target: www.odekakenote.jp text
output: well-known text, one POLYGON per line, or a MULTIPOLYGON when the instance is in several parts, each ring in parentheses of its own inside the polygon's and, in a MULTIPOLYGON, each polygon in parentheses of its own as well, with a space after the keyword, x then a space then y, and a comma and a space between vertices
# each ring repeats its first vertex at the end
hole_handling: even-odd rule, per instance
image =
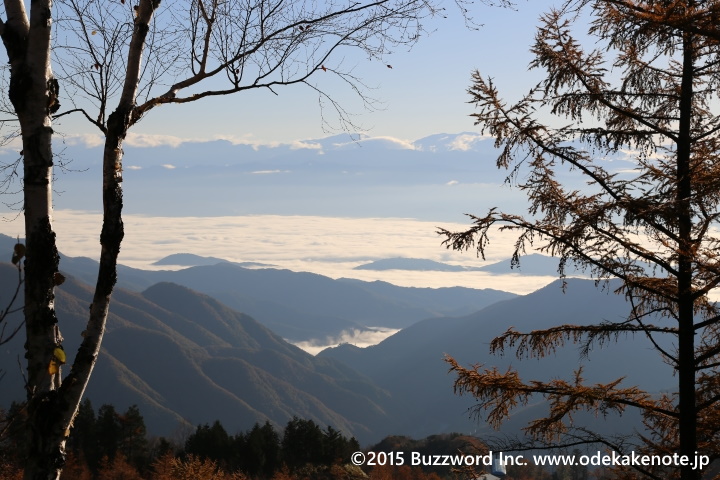
POLYGON ((695 470, 700 470, 709 464, 709 456, 696 454, 692 457, 675 453, 671 455, 641 455, 634 452, 627 454, 597 452, 591 455, 515 455, 502 452, 493 453, 492 451, 485 455, 438 455, 422 454, 418 452, 369 452, 354 452, 350 459, 354 465, 381 466, 387 465, 398 466, 406 465, 415 466, 475 466, 479 467, 492 466, 495 458, 499 465, 508 466, 512 465, 523 466, 530 463, 542 466, 644 466, 690 466, 695 470))

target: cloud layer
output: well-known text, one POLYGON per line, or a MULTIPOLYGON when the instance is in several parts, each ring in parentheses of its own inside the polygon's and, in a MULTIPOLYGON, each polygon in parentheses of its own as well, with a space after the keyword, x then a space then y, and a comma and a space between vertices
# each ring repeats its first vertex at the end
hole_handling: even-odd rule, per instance
POLYGON ((354 329, 350 331, 346 331, 336 337, 329 337, 322 339, 293 343, 298 347, 313 355, 315 355, 321 351, 329 347, 334 347, 346 343, 362 348, 379 343, 388 337, 398 332, 400 329, 378 328, 364 330, 354 329))
MULTIPOLYGON (((466 224, 442 223, 400 218, 353 218, 265 215, 206 217, 164 217, 127 214, 124 218, 126 234, 120 254, 120 264, 146 269, 168 268, 153 266, 153 262, 173 253, 192 253, 197 255, 218 257, 233 261, 266 263, 297 271, 313 272, 334 278, 347 277, 371 281, 381 280, 403 286, 430 287, 463 286, 474 288, 492 288, 527 294, 552 281, 554 277, 523 277, 508 271, 508 275, 499 276, 480 272, 423 272, 352 270, 357 266, 373 259, 396 257, 423 258, 459 265, 478 266, 508 258, 512 252, 513 237, 508 232, 495 234, 485 263, 470 252, 461 253, 448 250, 441 245, 441 238, 435 232, 438 226, 450 229, 467 228, 466 224)), ((65 255, 98 257, 101 216, 97 213, 59 209, 53 219, 59 248, 65 255)), ((0 233, 22 237, 22 217, 11 220, 17 215, 7 214, 2 217, 8 221, 0 222, 0 233)))

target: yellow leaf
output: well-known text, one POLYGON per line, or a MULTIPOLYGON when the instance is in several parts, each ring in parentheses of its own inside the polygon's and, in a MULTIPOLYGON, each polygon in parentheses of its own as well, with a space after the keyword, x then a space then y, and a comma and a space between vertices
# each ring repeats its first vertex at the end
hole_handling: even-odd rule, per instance
POLYGON ((48 372, 50 375, 54 375, 58 373, 59 369, 58 365, 54 359, 52 359, 49 364, 48 368, 48 372))
POLYGON ((54 348, 53 355, 54 356, 53 360, 60 364, 62 364, 66 363, 66 354, 62 346, 59 346, 54 348))
POLYGON ((96 35, 97 33, 96 29, 95 31, 94 29, 91 33, 91 35, 96 35))

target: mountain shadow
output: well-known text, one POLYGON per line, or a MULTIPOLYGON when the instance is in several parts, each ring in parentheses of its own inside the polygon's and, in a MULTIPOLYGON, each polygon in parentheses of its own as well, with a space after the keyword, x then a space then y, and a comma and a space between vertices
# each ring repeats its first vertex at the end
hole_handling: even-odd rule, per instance
MULTIPOLYGON (((102 350, 86 394, 95 404, 111 403, 121 410, 136 403, 145 416, 149 431, 168 436, 182 424, 195 425, 219 420, 231 430, 248 429, 256 422, 270 421, 279 427, 295 416, 313 420, 322 425, 331 425, 365 442, 392 428, 394 403, 388 393, 374 385, 368 378, 334 359, 316 358, 290 344, 248 316, 230 309, 214 299, 181 286, 169 283, 159 283, 140 293, 117 289, 114 296, 102 350)), ((92 291, 90 287, 70 277, 57 290, 56 304, 69 364, 73 360, 85 324, 92 291)), ((0 364, 6 372, 0 392, 0 406, 23 398, 22 381, 16 359, 22 357, 23 334, 2 347, 0 364)), ((17 278, 16 269, 3 263, 0 267, 0 291, 9 292, 17 278)), ((21 320, 17 315, 11 321, 21 320)))
MULTIPOLYGON (((469 418, 468 409, 475 403, 471 397, 458 397, 453 394, 453 376, 448 374, 448 366, 443 360, 445 354, 450 354, 463 365, 481 364, 486 368, 497 367, 501 372, 511 366, 518 369, 522 379, 572 378, 578 367, 583 367, 583 376, 588 383, 608 382, 624 376, 623 385, 638 385, 654 394, 674 387, 673 373, 645 340, 626 335, 591 350, 585 358, 578 345, 570 344, 545 358, 517 358, 511 348, 502 355, 490 355, 489 342, 512 326, 521 333, 562 324, 580 324, 625 318, 630 308, 623 297, 612 293, 613 282, 605 290, 597 288, 592 280, 568 279, 564 292, 560 281, 555 282, 531 294, 493 304, 476 313, 461 317, 433 318, 418 322, 373 346, 361 348, 346 344, 324 350, 317 356, 337 359, 365 374, 405 406, 399 419, 401 434, 420 437, 434 433, 453 431, 486 435, 496 434, 481 419, 469 418)), ((612 417, 601 419, 578 416, 579 421, 602 431, 616 433, 641 426, 637 415, 628 412, 623 419, 612 417)), ((539 397, 527 407, 517 409, 502 429, 503 433, 517 434, 529 419, 543 415, 548 406, 539 397)))

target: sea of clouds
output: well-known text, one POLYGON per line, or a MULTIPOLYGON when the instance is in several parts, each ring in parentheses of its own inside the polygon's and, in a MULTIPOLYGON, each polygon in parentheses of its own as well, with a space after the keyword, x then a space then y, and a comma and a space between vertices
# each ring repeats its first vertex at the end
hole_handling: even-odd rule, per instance
MULTIPOLYGON (((438 227, 457 230, 467 228, 468 224, 434 222, 403 218, 350 218, 306 216, 257 215, 206 217, 163 217, 140 215, 124 215, 126 233, 119 260, 121 264, 140 269, 161 269, 153 263, 170 254, 189 253, 239 262, 258 262, 296 271, 307 271, 335 278, 345 277, 371 281, 380 280, 403 286, 439 288, 453 286, 476 288, 493 288, 521 294, 532 292, 552 281, 555 277, 524 277, 508 269, 508 275, 495 275, 483 272, 389 271, 353 270, 357 266, 378 259, 395 257, 422 258, 457 265, 477 267, 509 258, 512 252, 514 236, 507 232, 497 232, 493 237, 484 262, 473 251, 455 252, 442 245, 443 238, 436 233, 438 227)), ((97 213, 72 210, 57 210, 53 216, 59 250, 66 256, 98 258, 101 215, 97 213)), ((12 236, 23 236, 22 216, 5 214, 0 225, 0 233, 12 236)))

